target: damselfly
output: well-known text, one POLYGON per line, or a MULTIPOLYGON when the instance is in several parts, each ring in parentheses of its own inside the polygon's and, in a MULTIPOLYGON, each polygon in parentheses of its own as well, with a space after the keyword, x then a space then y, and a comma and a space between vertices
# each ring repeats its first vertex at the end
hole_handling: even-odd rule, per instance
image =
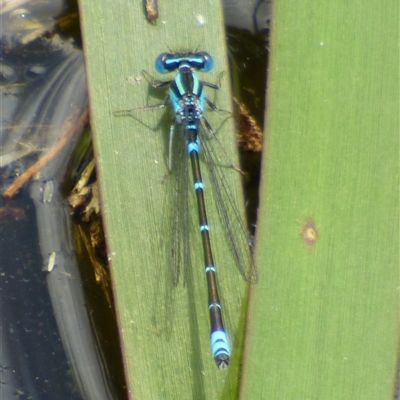
MULTIPOLYGON (((204 253, 204 265, 208 288, 208 302, 211 330, 211 345, 212 353, 218 368, 223 369, 229 365, 230 357, 230 346, 228 336, 224 325, 216 278, 216 272, 207 217, 200 164, 204 164, 207 170, 217 208, 224 230, 226 240, 239 271, 245 280, 253 283, 257 282, 257 274, 251 250, 250 241, 245 224, 233 198, 215 149, 222 146, 204 115, 205 104, 217 112, 218 108, 204 95, 204 87, 219 89, 218 85, 203 81, 198 78, 194 71, 209 72, 213 66, 213 58, 207 52, 197 52, 193 53, 161 53, 155 61, 156 70, 160 73, 176 72, 174 79, 159 81, 151 77, 151 85, 155 88, 169 86, 169 94, 162 104, 140 109, 161 108, 171 104, 174 112, 174 118, 170 128, 168 169, 172 172, 173 164, 181 170, 176 175, 179 182, 187 182, 188 163, 180 158, 185 147, 190 159, 198 209, 200 229, 204 253), (179 128, 179 137, 174 138, 175 130, 179 128), (171 160, 178 157, 179 165, 171 160), (214 147, 209 143, 213 141, 214 147), (200 141, 202 149, 200 152, 200 141)), ((187 210, 183 211, 176 206, 181 204, 179 199, 175 205, 178 223, 174 223, 170 250, 171 264, 176 273, 176 284, 179 277, 180 264, 189 262, 188 252, 180 239, 184 236, 179 233, 180 223, 188 224, 188 218, 181 216, 187 214, 187 210)), ((117 115, 129 114, 137 109, 117 111, 117 115)), ((179 196, 184 184, 177 182, 179 196)), ((150 77, 144 70, 145 76, 150 77)))

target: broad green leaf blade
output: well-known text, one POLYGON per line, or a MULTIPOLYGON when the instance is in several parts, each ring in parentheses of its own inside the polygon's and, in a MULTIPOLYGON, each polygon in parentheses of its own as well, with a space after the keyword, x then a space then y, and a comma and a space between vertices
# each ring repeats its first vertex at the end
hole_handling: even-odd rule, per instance
MULTIPOLYGON (((237 396, 246 304, 247 286, 233 265, 224 261, 229 254, 217 221, 217 212, 211 201, 207 203, 216 260, 224 314, 233 347, 232 364, 227 371, 218 371, 210 353, 207 296, 201 244, 197 226, 197 208, 192 209, 194 224, 191 236, 192 260, 184 287, 182 276, 178 287, 173 287, 165 250, 168 239, 162 228, 172 216, 168 208, 165 187, 161 182, 167 171, 166 159, 169 128, 172 118, 171 114, 162 110, 136 111, 133 116, 115 117, 112 112, 163 102, 167 92, 150 90, 141 73, 142 69, 162 79, 154 70, 154 58, 170 48, 174 51, 206 50, 215 57, 215 69, 207 74, 198 74, 205 80, 215 83, 221 71, 227 72, 225 41, 219 1, 160 1, 160 17, 155 26, 147 21, 142 3, 135 1, 97 2, 81 0, 82 23, 91 105, 91 119, 95 134, 94 139, 103 205, 103 213, 127 374, 132 397, 140 399, 185 399, 190 398, 213 399, 231 399, 237 396)), ((217 133, 232 161, 236 162, 233 120, 224 114, 209 111, 207 118, 217 133)), ((217 94, 216 102, 221 109, 231 109, 228 73, 222 78, 222 88, 217 94)), ((240 175, 228 169, 232 187, 240 203, 240 175)))
POLYGON ((275 2, 269 77, 266 149, 257 242, 260 283, 252 288, 250 312, 251 320, 248 328, 242 392, 241 399, 393 399, 398 347, 399 226, 398 211, 399 129, 399 2, 340 1, 275 2))

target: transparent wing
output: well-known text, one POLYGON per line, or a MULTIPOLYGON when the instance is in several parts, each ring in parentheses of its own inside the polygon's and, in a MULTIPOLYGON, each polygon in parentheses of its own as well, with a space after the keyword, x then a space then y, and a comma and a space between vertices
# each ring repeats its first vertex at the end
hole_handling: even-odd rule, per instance
POLYGON ((179 281, 179 277, 182 270, 184 275, 184 284, 186 281, 187 269, 190 264, 190 247, 189 238, 191 227, 191 219, 189 213, 189 191, 191 188, 188 167, 188 159, 185 142, 181 126, 177 125, 173 127, 174 133, 171 139, 168 164, 172 167, 165 178, 165 182, 168 186, 167 193, 169 200, 165 202, 172 208, 164 217, 169 220, 169 227, 166 233, 167 240, 166 241, 167 251, 173 284, 177 285, 179 281))
POLYGON ((219 141, 215 139, 215 135, 210 136, 206 134, 204 128, 201 129, 202 150, 201 154, 206 166, 213 196, 219 216, 223 228, 225 239, 228 245, 232 256, 240 273, 245 280, 255 284, 258 280, 258 272, 254 261, 250 236, 247 229, 247 225, 243 219, 241 211, 225 176, 228 172, 232 172, 233 167, 224 162, 227 157, 219 141))

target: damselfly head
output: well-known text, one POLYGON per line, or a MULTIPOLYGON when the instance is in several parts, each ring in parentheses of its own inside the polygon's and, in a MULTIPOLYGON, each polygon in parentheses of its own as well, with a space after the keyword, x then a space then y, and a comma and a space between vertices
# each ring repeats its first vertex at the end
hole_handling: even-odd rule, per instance
POLYGON ((155 62, 155 66, 156 70, 160 73, 166 73, 171 72, 179 68, 180 65, 184 63, 189 65, 192 68, 200 71, 207 72, 213 68, 214 62, 212 57, 209 53, 205 52, 196 52, 194 53, 162 53, 156 58, 155 62))

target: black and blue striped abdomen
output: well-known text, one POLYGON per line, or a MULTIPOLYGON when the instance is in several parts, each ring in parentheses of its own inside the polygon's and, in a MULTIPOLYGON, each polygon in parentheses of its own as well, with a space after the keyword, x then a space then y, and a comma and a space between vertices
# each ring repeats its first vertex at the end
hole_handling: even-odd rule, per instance
POLYGON ((218 367, 225 368, 229 365, 230 353, 230 348, 227 334, 223 324, 221 306, 216 283, 216 268, 213 257, 210 236, 210 230, 207 218, 206 207, 204 196, 204 188, 200 169, 199 156, 200 148, 197 125, 192 128, 186 127, 185 131, 187 143, 188 152, 191 163, 195 190, 198 208, 199 222, 199 229, 201 234, 204 254, 204 266, 208 287, 208 304, 211 326, 211 350, 218 367))

